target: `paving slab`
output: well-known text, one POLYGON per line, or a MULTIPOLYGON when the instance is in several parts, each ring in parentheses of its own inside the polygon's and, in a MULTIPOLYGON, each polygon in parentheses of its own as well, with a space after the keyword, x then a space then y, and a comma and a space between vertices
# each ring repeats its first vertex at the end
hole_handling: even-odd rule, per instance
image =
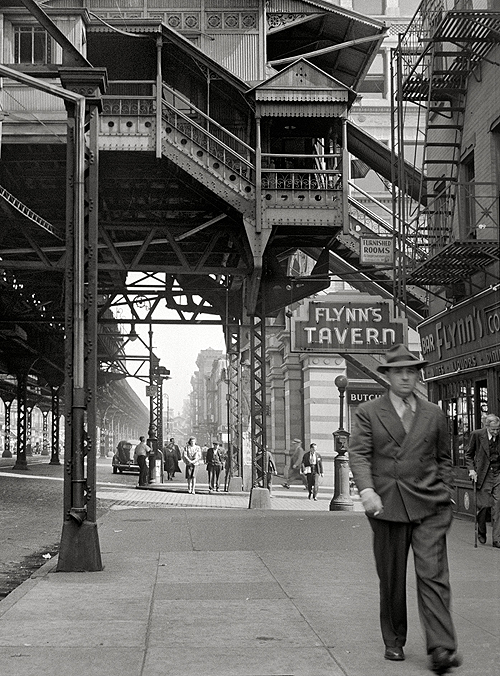
MULTIPOLYGON (((74 676, 291 676, 417 676, 429 673, 416 604, 413 565, 408 570, 409 633, 404 664, 384 661, 378 618, 378 587, 371 550, 371 532, 363 513, 296 509, 304 499, 293 498, 295 509, 265 510, 207 508, 122 504, 111 510, 98 522, 99 537, 104 570, 92 573, 57 573, 53 559, 0 603, 0 661, 3 673, 15 676, 67 674, 74 676)), ((473 548, 473 524, 456 520, 451 531, 449 547, 454 617, 465 664, 454 672, 459 676, 498 676, 500 659, 500 552, 490 547, 473 548)))

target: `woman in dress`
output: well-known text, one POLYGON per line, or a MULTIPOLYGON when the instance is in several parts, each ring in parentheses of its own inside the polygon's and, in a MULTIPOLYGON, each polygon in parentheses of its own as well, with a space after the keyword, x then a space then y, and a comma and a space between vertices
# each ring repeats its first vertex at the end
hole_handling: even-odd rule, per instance
POLYGON ((202 461, 202 455, 200 446, 196 444, 196 437, 190 437, 184 449, 183 456, 183 460, 186 466, 185 474, 188 487, 188 493, 195 493, 196 477, 196 468, 202 461))

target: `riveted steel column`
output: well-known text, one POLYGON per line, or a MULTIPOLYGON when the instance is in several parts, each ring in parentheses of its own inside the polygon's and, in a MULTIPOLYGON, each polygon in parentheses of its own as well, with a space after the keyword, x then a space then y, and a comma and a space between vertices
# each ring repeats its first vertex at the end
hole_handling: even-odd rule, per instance
POLYGON ((100 94, 105 88, 105 71, 98 69, 61 68, 59 72, 64 86, 89 98, 68 102, 67 187, 66 344, 66 417, 64 515, 62 538, 57 570, 66 572, 102 570, 95 514, 95 448, 96 422, 95 403, 97 375, 97 164, 97 108, 100 94), (84 458, 88 453, 87 466, 84 458))
POLYGON ((60 388, 52 386, 51 390, 51 455, 50 464, 60 465, 59 451, 60 435, 60 401, 59 396, 60 388))
POLYGON ((8 458, 12 458, 10 434, 11 428, 11 409, 13 398, 8 398, 4 397, 6 398, 2 398, 4 404, 5 414, 5 418, 4 423, 5 427, 4 436, 4 449, 1 457, 8 458))
POLYGON ((241 409, 239 401, 240 393, 239 387, 240 363, 240 329, 239 325, 226 325, 227 381, 227 414, 228 436, 228 462, 229 466, 226 471, 225 489, 229 491, 229 485, 231 477, 241 477, 241 472, 242 460, 241 456, 242 450, 241 427, 240 415, 241 409))
POLYGON ((28 469, 26 457, 27 435, 27 386, 28 372, 23 372, 16 375, 17 381, 17 454, 14 469, 28 469))
POLYGON ((258 487, 263 488, 267 487, 264 468, 267 468, 266 433, 266 401, 265 346, 265 315, 254 315, 250 325, 250 345, 251 367, 250 381, 251 389, 251 418, 252 464, 252 487, 258 487))

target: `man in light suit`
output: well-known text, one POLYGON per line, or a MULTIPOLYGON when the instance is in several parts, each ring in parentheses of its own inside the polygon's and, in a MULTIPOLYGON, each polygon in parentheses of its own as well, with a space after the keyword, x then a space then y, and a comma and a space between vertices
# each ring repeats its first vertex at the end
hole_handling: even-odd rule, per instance
POLYGON ((492 536, 493 547, 500 548, 500 445, 499 441, 500 417, 490 414, 485 417, 485 428, 473 431, 465 455, 470 478, 477 483, 478 510, 477 515, 478 539, 481 544, 486 544, 486 523, 488 508, 491 507, 492 536))
POLYGON ((319 476, 323 477, 323 467, 321 455, 317 451, 317 443, 310 443, 310 450, 303 455, 301 466, 301 473, 306 477, 308 489, 308 500, 312 496, 314 501, 317 501, 317 496, 319 484, 319 476))
POLYGON ((414 393, 421 369, 427 362, 419 359, 403 345, 395 345, 386 352, 386 363, 377 368, 389 380, 389 392, 379 398, 362 404, 356 409, 354 426, 349 446, 350 466, 372 529, 375 561, 380 583, 380 620, 385 649, 384 657, 389 660, 403 660, 407 634, 406 573, 409 548, 413 549, 416 574, 418 603, 431 670, 441 675, 462 662, 456 653, 456 638, 450 611, 451 596, 447 558, 446 534, 451 524, 452 467, 446 418, 438 406, 416 397, 414 393))

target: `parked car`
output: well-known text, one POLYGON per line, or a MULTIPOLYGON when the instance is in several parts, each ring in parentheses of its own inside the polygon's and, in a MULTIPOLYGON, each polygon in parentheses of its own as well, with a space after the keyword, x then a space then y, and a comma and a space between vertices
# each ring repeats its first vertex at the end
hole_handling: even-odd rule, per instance
POLYGON ((118 443, 117 449, 112 459, 112 470, 114 474, 126 472, 139 473, 139 466, 133 463, 133 460, 131 456, 132 443, 125 440, 123 440, 118 443))

